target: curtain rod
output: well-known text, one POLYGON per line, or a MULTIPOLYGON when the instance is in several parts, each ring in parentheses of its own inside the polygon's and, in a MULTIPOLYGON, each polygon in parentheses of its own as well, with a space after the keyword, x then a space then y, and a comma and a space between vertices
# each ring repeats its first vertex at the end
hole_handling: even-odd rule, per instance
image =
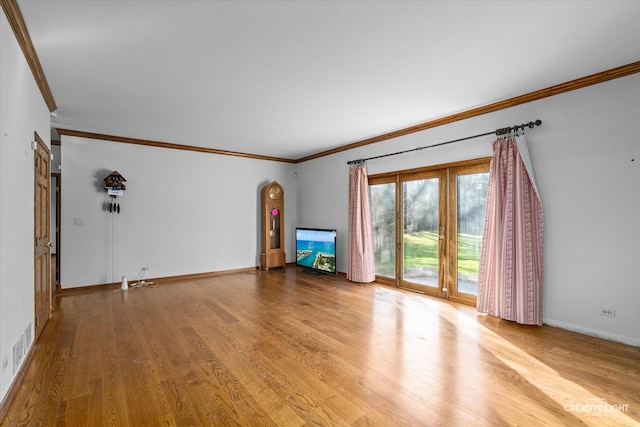
POLYGON ((422 147, 419 147, 402 151, 392 153, 349 161, 346 163, 349 165, 364 163, 365 161, 402 154, 406 153, 444 145, 489 135, 494 134, 500 136, 510 133, 519 129, 524 130, 525 127, 533 128, 542 124, 542 121, 538 119, 534 122, 525 123, 508 127, 501 128, 493 131, 462 138, 444 142, 422 147))

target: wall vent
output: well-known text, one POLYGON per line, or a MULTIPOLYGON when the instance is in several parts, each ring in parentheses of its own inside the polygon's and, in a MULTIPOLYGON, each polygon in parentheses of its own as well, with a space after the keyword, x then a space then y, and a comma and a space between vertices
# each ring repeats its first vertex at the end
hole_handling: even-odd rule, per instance
POLYGON ((21 335, 19 339, 13 348, 13 374, 16 374, 21 361, 24 354, 24 335, 21 335))
POLYGON ((26 353, 31 346, 32 342, 32 324, 30 321, 25 330, 24 335, 24 342, 25 344, 23 350, 23 354, 27 354, 26 353))

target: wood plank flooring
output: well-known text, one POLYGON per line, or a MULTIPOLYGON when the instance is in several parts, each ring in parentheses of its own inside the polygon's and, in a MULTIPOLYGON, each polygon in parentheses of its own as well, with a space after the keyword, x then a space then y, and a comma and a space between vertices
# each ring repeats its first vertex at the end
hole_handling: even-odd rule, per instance
POLYGON ((376 284, 353 284, 340 277, 314 276, 289 268, 285 270, 253 271, 190 281, 160 283, 158 288, 138 288, 123 292, 107 289, 58 296, 58 304, 33 353, 13 402, 8 401, 2 425, 11 426, 305 426, 501 426, 640 425, 640 349, 548 327, 526 327, 477 314, 476 309, 376 284))

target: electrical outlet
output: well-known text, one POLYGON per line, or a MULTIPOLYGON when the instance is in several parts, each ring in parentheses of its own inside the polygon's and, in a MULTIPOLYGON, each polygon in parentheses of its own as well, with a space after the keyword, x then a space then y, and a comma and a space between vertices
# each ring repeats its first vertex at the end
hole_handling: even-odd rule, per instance
POLYGON ((599 313, 602 316, 611 317, 615 317, 615 309, 601 307, 599 313))

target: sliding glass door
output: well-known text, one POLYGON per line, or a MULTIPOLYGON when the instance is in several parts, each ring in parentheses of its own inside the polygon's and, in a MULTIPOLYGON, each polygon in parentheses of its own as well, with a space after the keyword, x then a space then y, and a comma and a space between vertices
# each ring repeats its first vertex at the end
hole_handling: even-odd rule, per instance
POLYGON ((400 172, 370 177, 370 195, 374 236, 374 245, 377 280, 391 283, 396 286, 475 305, 477 290, 477 280, 488 180, 489 158, 467 162, 445 165, 420 171, 400 172))
POLYGON ((395 176, 389 180, 379 180, 379 183, 370 187, 370 197, 372 224, 374 232, 374 252, 375 270, 376 276, 391 280, 395 280, 396 276, 396 186, 395 176))
POLYGON ((441 188, 443 184, 440 170, 421 173, 404 175, 400 177, 402 203, 401 207, 402 241, 402 276, 399 286, 432 294, 441 295, 442 265, 444 247, 441 243, 442 231, 445 225, 445 217, 442 209, 444 192, 441 188))
POLYGON ((452 273, 448 278, 448 286, 450 299, 475 304, 476 300, 478 284, 478 274, 484 224, 487 192, 489 180, 488 164, 471 166, 452 169, 450 175, 449 207, 450 217, 450 237, 453 241, 450 245, 452 249, 451 268, 452 273))

